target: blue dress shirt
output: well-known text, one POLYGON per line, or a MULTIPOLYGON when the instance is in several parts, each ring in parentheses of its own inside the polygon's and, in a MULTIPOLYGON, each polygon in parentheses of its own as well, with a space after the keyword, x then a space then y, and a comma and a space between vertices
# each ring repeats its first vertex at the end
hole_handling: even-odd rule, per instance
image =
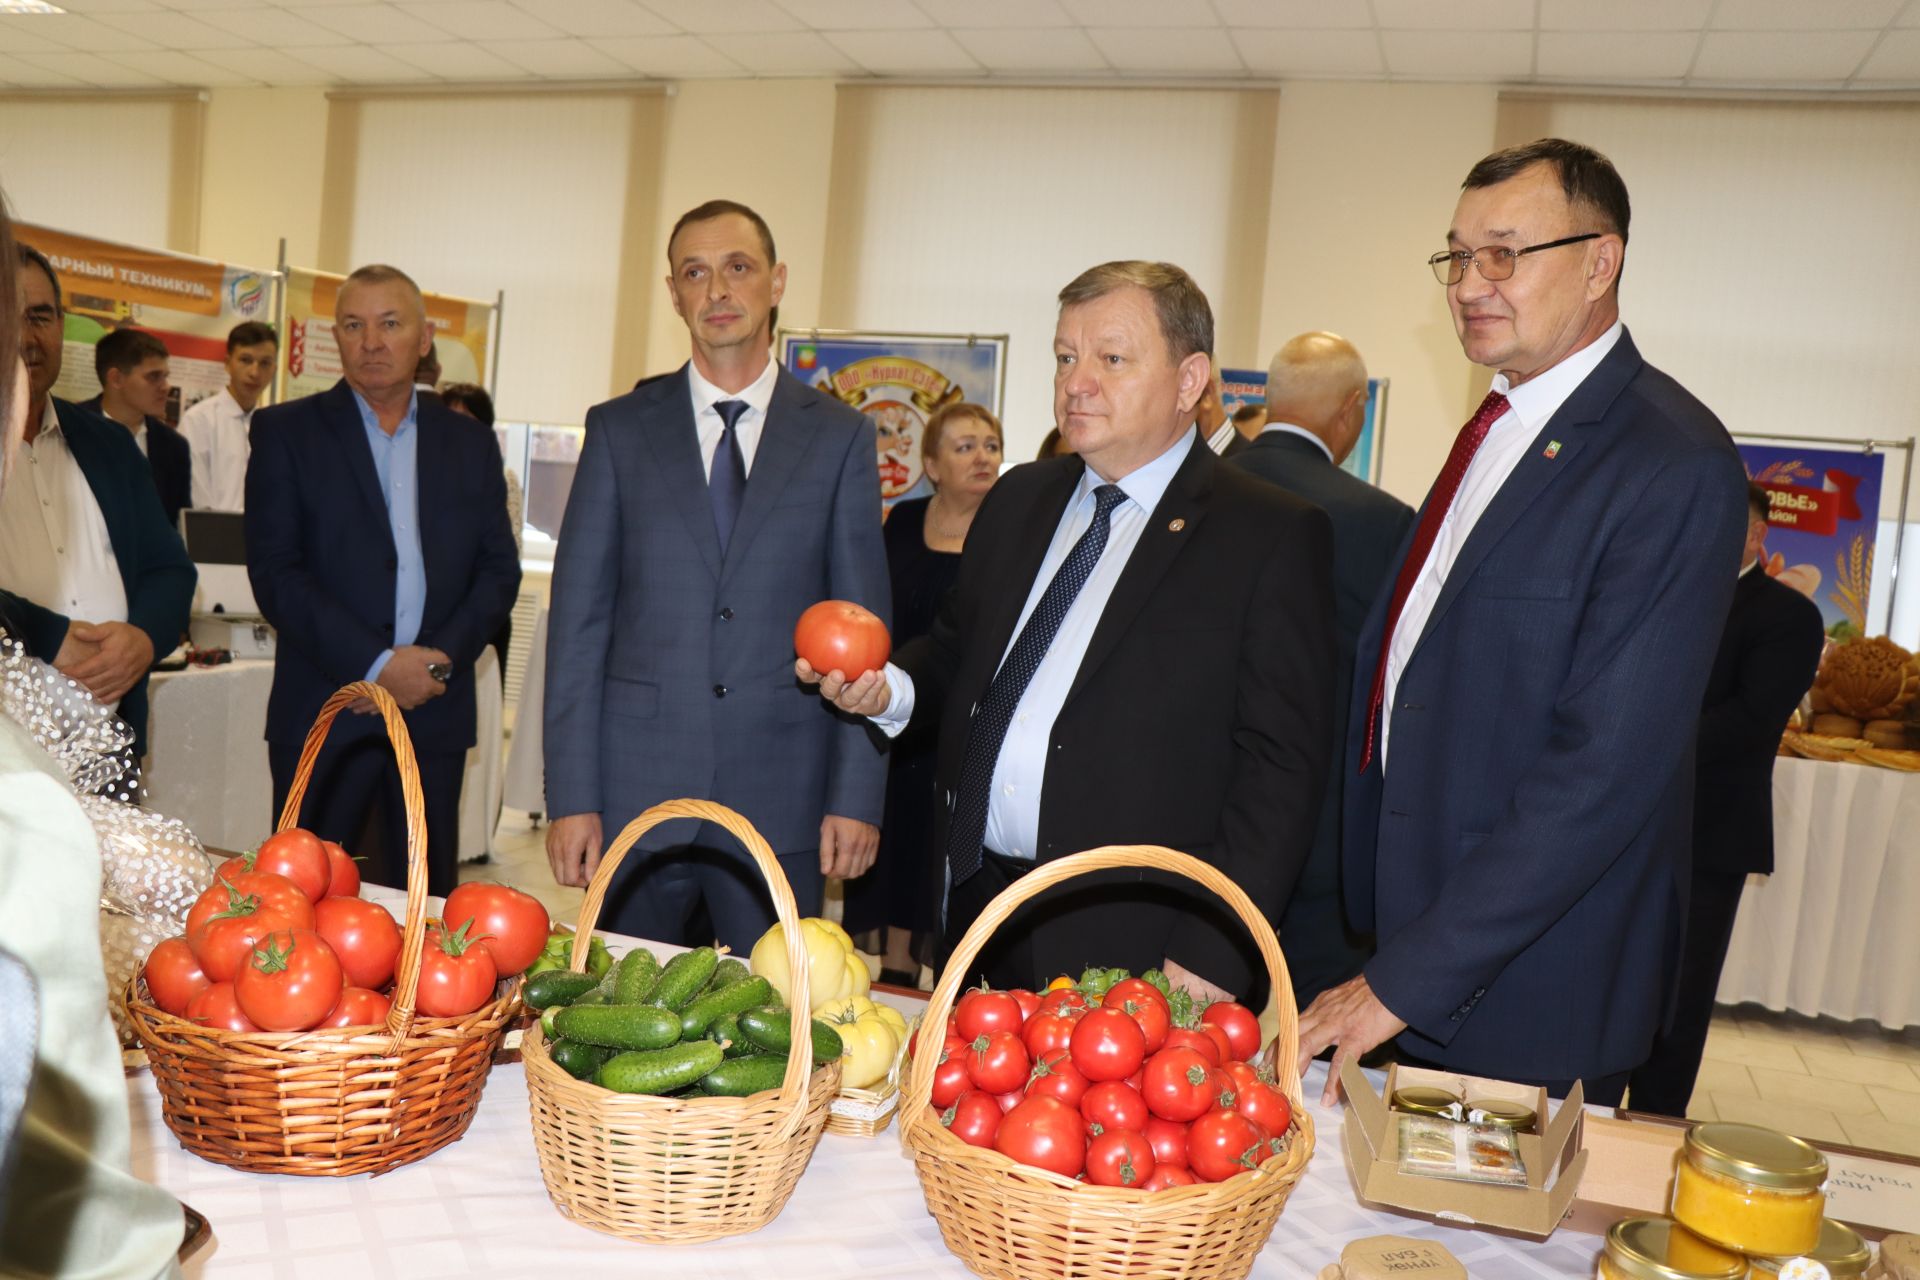
MULTIPOLYGON (((354 399, 360 413, 387 510, 397 561, 393 641, 396 648, 414 643, 419 634, 427 588, 418 517, 417 418, 417 394, 410 397, 407 411, 391 436, 381 428, 372 406, 355 390, 354 399)), ((375 682, 395 651, 391 647, 380 654, 367 671, 366 681, 375 682)))

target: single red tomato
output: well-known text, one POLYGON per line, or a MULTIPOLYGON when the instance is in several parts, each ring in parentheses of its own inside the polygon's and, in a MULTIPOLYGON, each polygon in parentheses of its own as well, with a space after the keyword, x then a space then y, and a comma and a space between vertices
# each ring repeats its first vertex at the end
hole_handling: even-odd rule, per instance
POLYGON ((1164 1044, 1171 1027, 1171 1016, 1167 1002, 1153 986, 1139 979, 1129 979, 1114 986, 1103 999, 1101 1007, 1123 1011, 1141 1027, 1145 1052, 1151 1054, 1159 1050, 1164 1044))
POLYGON ((334 1028, 384 1025, 389 1014, 391 1002, 389 997, 365 988, 349 985, 342 991, 340 999, 333 1012, 318 1025, 324 1028, 334 1028))
POLYGON ((973 1087, 967 1070, 964 1048, 943 1050, 933 1073, 930 1101, 936 1109, 943 1110, 958 1100, 962 1095, 973 1087))
POLYGON ((1077 1108, 1090 1083, 1073 1065, 1067 1050, 1057 1050, 1035 1061, 1026 1090, 1028 1096, 1053 1096, 1066 1104, 1077 1108))
POLYGON ((1074 1063, 1091 1082, 1124 1079, 1140 1069, 1145 1055, 1145 1037, 1138 1023, 1123 1010, 1102 1008, 1090 1011, 1079 1019, 1071 1037, 1070 1046, 1074 1063))
POLYGON ((172 937, 157 944, 150 953, 143 967, 143 975, 155 1006, 176 1017, 184 1017, 194 997, 211 986, 211 980, 205 974, 184 937, 172 937))
POLYGON ((183 932, 190 942, 197 929, 213 915, 231 912, 247 898, 257 899, 258 907, 280 909, 292 923, 292 927, 311 928, 313 924, 312 902, 294 882, 277 874, 239 870, 217 878, 196 900, 189 910, 183 932))
POLYGON ((1256 1069, 1250 1063, 1238 1061, 1229 1061, 1219 1069, 1227 1077, 1231 1089, 1235 1094, 1256 1084, 1262 1083, 1256 1069))
POLYGON ((244 856, 248 870, 282 875, 293 881, 312 902, 327 896, 331 878, 331 865, 323 842, 312 832, 294 826, 271 836, 252 852, 244 856))
POLYGON ((1007 993, 1014 998, 1020 1009, 1023 1022, 1033 1017, 1037 1010, 1040 1002, 1040 996, 1031 990, 1023 989, 1012 989, 1007 993))
POLYGON ((1235 1109, 1262 1126, 1270 1136, 1284 1135, 1290 1126, 1293 1114, 1291 1104, 1285 1095, 1270 1085, 1257 1082, 1236 1091, 1235 1109))
POLYGON ((941 1114, 941 1123, 963 1141, 977 1147, 991 1149, 1002 1121, 1003 1112, 991 1095, 977 1091, 964 1094, 941 1114))
POLYGON ((233 981, 213 983, 194 997, 188 1008, 187 1019, 217 1029, 245 1032, 257 1032, 262 1030, 248 1018, 237 1003, 233 981))
POLYGON ((1108 1130, 1092 1139, 1086 1153, 1086 1170, 1088 1181, 1097 1185, 1127 1187, 1137 1187, 1153 1174, 1156 1163, 1152 1147, 1141 1132, 1127 1130, 1108 1130))
POLYGON ((1189 1168, 1201 1181, 1218 1182, 1255 1167, 1269 1154, 1264 1150, 1267 1135, 1256 1123, 1235 1111, 1216 1109, 1194 1121, 1188 1135, 1189 1168))
POLYGON ((342 846, 332 841, 322 841, 327 853, 330 872, 328 896, 339 897, 357 897, 360 891, 361 878, 356 860, 344 850, 342 846))
POLYGON ((1007 991, 974 989, 967 992, 956 1004, 954 1013, 955 1025, 959 1035, 970 1044, 981 1036, 1001 1031, 1018 1033, 1024 1020, 1018 1001, 1007 991))
POLYGON ((1188 1163, 1187 1148, 1189 1124, 1166 1120, 1156 1116, 1151 1116, 1142 1131, 1153 1148, 1157 1167, 1174 1167, 1185 1169, 1188 1163))
POLYGON ((400 929, 390 912, 381 904, 354 897, 327 897, 315 905, 315 931, 325 938, 339 958, 348 985, 377 990, 383 988, 393 980, 401 939, 400 929))
POLYGON ((521 973, 543 952, 553 927, 545 907, 538 898, 508 886, 484 882, 462 883, 448 895, 442 915, 449 932, 470 924, 469 941, 484 945, 496 961, 497 977, 510 977, 521 973))
POLYGON ((975 1087, 997 1095, 1018 1089, 1026 1083, 1031 1067, 1030 1056, 1015 1032, 1001 1031, 976 1038, 969 1047, 966 1059, 968 1074, 975 1087))
POLYGON ((1081 1099, 1079 1110, 1089 1137, 1100 1131, 1115 1129, 1143 1131, 1150 1115, 1144 1100, 1138 1091, 1118 1080, 1091 1084, 1081 1099))
POLYGON ((1026 1021, 1021 1030, 1021 1037, 1030 1054, 1036 1059, 1070 1046, 1075 1019, 1061 1015, 1038 1013, 1026 1021))
POLYGON ((492 998, 498 974, 492 953, 469 937, 464 925, 450 933, 429 929, 422 951, 417 1003, 420 1012, 429 1017, 448 1018, 464 1016, 478 1009, 492 998))
POLYGON ((1163 1119, 1179 1122, 1191 1122, 1215 1106, 1218 1097, 1213 1068, 1199 1052, 1191 1048, 1177 1047, 1162 1050, 1148 1059, 1144 1068, 1145 1086, 1142 1092, 1149 1110, 1163 1119))
POLYGON ((188 943, 210 982, 218 983, 237 980, 241 971, 250 961, 253 952, 269 934, 297 929, 312 929, 313 913, 311 904, 303 902, 299 913, 290 913, 282 905, 262 906, 258 896, 237 899, 230 908, 204 918, 197 931, 188 934, 188 943))
MULTIPOLYGON (((1223 1065, 1222 1050, 1214 1038, 1197 1029, 1175 1027, 1170 1030, 1163 1049, 1182 1047, 1194 1049, 1207 1059, 1210 1066, 1219 1067, 1223 1065)), ((1220 1034, 1224 1040, 1224 1031, 1220 1034)))
POLYGON ((874 614, 856 603, 829 599, 809 607, 799 618, 794 635, 794 651, 819 673, 838 672, 850 681, 869 671, 880 670, 890 654, 890 638, 885 624, 874 614))
POLYGON ((1081 1118, 1073 1109, 1051 1097, 1032 1097, 1024 1100, 1004 1115, 995 1142, 995 1149, 1017 1162, 1048 1170, 1070 1178, 1080 1173, 1084 1167, 1086 1143, 1081 1118))
POLYGON ((1201 1013, 1202 1024, 1219 1026, 1226 1032, 1230 1045, 1230 1058, 1241 1060, 1252 1060, 1261 1048, 1261 1037, 1257 1015, 1238 1002, 1222 1001, 1211 1004, 1201 1013))
POLYGON ((1036 1015, 1057 1015, 1075 1018, 1092 1007, 1084 993, 1076 987, 1067 987, 1050 991, 1041 1000, 1036 1010, 1036 1015))
POLYGON ((1223 1066, 1235 1060, 1233 1054, 1231 1041, 1223 1027, 1212 1023, 1202 1023, 1195 1028, 1205 1035, 1214 1043, 1223 1066))
POLYGON ((1177 1186, 1189 1186, 1198 1184, 1196 1178, 1187 1168, 1164 1164, 1157 1164, 1154 1172, 1138 1189, 1145 1191, 1158 1191, 1177 1186))
POLYGON ((269 934, 235 979, 236 997, 243 1012, 265 1031, 286 1032, 308 1030, 324 1021, 339 1002, 344 984, 340 961, 322 936, 310 930, 290 930, 269 934))

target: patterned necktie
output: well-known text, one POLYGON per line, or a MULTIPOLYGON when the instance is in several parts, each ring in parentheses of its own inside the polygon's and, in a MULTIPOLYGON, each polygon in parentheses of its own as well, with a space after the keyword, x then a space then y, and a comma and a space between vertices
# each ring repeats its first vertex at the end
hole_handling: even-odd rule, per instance
POLYGON ((1460 430, 1447 461, 1431 493, 1406 559, 1397 577, 1387 617, 1371 693, 1368 722, 1360 772, 1364 773, 1372 760, 1378 739, 1389 652, 1401 613, 1469 467, 1494 422, 1506 412, 1509 403, 1503 394, 1491 390, 1466 424, 1460 430))
POLYGON ((968 732, 949 830, 947 852, 953 887, 963 883, 980 869, 993 773, 1015 709, 1058 632, 1067 613, 1100 558, 1109 537, 1111 512, 1127 496, 1117 485, 1107 484, 1093 490, 1097 508, 1090 526, 1077 541, 1053 577, 975 711, 968 732))
POLYGON ((737 432, 737 422, 750 406, 743 400, 723 400, 712 405, 723 421, 723 432, 716 448, 709 479, 709 492, 721 553, 725 555, 741 504, 746 484, 746 470, 737 432))

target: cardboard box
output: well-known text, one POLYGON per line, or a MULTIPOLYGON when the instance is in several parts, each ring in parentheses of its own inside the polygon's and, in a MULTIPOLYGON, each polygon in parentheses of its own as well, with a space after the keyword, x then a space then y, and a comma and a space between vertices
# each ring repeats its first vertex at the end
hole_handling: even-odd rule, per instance
POLYGON ((1340 1076, 1348 1107, 1343 1132, 1346 1163, 1357 1197, 1367 1206, 1440 1222, 1545 1239, 1561 1224, 1581 1185, 1588 1158, 1582 1147, 1583 1096, 1578 1084, 1564 1103, 1551 1110, 1544 1090, 1491 1079, 1399 1066, 1389 1067, 1383 1091, 1376 1092, 1358 1065, 1349 1061, 1340 1076), (1419 1085, 1443 1087, 1467 1099, 1504 1099, 1530 1106, 1543 1123, 1539 1133, 1517 1135, 1528 1178, 1527 1187, 1500 1187, 1405 1174, 1398 1169, 1398 1116, 1386 1103, 1396 1089, 1419 1085))

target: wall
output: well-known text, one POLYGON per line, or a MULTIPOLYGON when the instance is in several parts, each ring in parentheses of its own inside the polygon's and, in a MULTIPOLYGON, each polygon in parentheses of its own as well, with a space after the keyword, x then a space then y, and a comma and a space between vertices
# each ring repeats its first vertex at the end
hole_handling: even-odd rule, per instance
POLYGON ((191 92, 90 97, 61 95, 0 94, 0 190, 5 190, 13 215, 24 221, 109 240, 192 253, 199 238, 203 95, 191 92))
POLYGON ((326 92, 316 87, 276 89, 227 88, 210 93, 206 109, 200 229, 196 251, 206 256, 269 269, 277 263, 281 239, 286 239, 289 262, 304 265, 316 263, 322 218, 324 161, 328 120, 326 92))

